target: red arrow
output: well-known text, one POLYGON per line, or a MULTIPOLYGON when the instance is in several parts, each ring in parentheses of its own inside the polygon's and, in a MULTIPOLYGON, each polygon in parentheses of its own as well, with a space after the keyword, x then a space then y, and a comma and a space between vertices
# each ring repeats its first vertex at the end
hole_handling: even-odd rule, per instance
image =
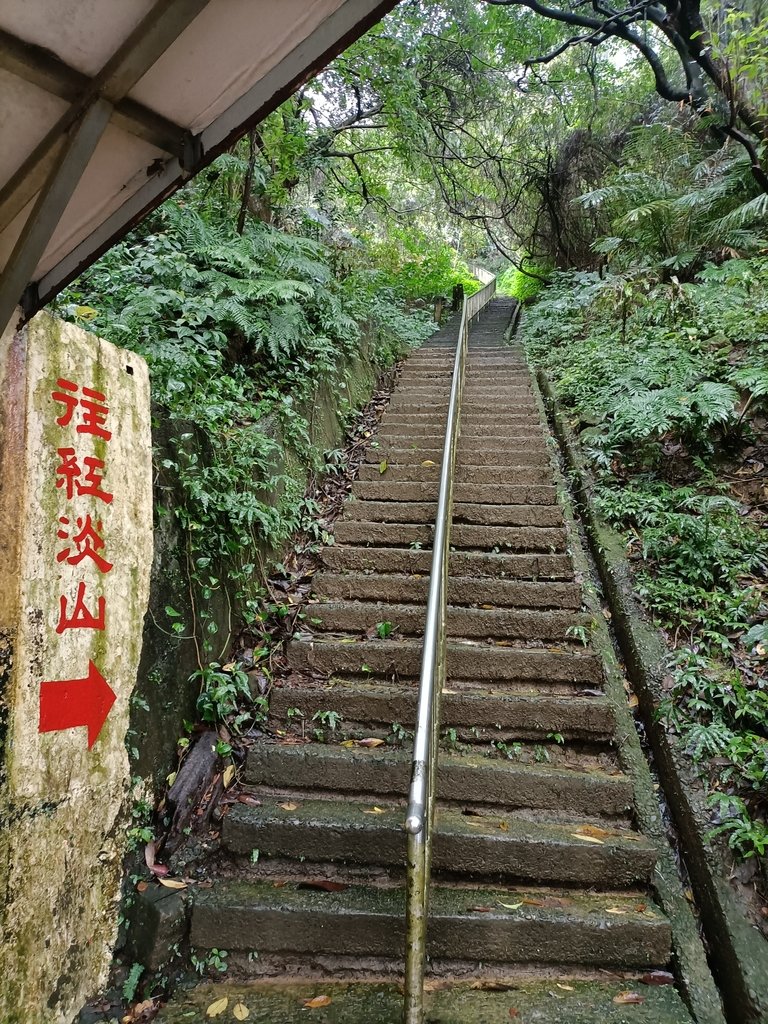
POLYGON ((84 678, 58 681, 43 681, 41 685, 40 700, 39 733, 43 733, 87 726, 88 731, 88 749, 92 748, 116 699, 115 694, 94 663, 89 660, 88 676, 84 678))

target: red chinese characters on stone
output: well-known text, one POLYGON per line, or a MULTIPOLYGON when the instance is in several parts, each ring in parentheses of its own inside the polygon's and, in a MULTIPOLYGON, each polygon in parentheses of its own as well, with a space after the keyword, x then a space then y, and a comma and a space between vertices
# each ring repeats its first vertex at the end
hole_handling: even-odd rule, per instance
POLYGON ((68 629, 83 628, 105 630, 106 603, 104 596, 98 596, 96 604, 96 613, 90 611, 85 602, 86 583, 81 581, 78 586, 75 600, 72 607, 71 613, 68 614, 68 601, 66 596, 60 596, 60 608, 59 621, 55 631, 60 634, 68 629))
POLYGON ((108 504, 113 501, 113 495, 101 488, 104 478, 103 472, 105 468, 104 461, 95 457, 87 456, 83 459, 83 464, 86 470, 85 474, 78 461, 74 448, 60 448, 56 450, 61 460, 56 470, 56 487, 65 489, 68 501, 72 499, 74 495, 95 497, 108 504))
POLYGON ((112 433, 104 427, 110 409, 105 404, 106 397, 103 393, 87 387, 80 388, 78 384, 60 377, 56 383, 56 389, 51 392, 52 399, 65 407, 55 422, 62 427, 69 426, 75 413, 79 409, 79 419, 76 426, 77 433, 94 435, 108 441, 112 438, 112 433), (78 397, 79 391, 83 397, 78 397))
POLYGON ((68 528, 71 524, 68 517, 60 517, 59 522, 64 529, 60 529, 57 534, 59 539, 69 541, 68 546, 59 551, 56 557, 58 562, 66 562, 70 565, 78 565, 87 557, 91 559, 102 573, 108 573, 114 566, 99 553, 105 546, 105 542, 100 532, 103 528, 102 523, 99 519, 94 525, 91 515, 87 514, 76 518, 76 528, 78 532, 71 537, 68 528))

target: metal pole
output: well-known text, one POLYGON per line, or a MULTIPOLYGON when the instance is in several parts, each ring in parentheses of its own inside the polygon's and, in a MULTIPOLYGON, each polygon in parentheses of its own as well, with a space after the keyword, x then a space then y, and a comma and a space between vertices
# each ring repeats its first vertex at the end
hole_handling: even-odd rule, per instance
POLYGON ((406 935, 404 1024, 423 1024, 424 1004, 424 981, 432 844, 434 825, 441 696, 446 680, 446 617, 454 470, 457 442, 460 431, 460 413, 470 321, 495 293, 494 278, 477 293, 464 301, 456 351, 446 426, 434 536, 421 668, 409 800, 405 823, 407 842, 406 935))

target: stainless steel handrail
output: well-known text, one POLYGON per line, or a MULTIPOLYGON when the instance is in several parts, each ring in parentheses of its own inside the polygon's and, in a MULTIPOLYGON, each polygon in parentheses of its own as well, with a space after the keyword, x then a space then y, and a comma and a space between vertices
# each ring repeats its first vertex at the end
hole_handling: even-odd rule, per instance
POLYGON ((460 428, 461 401, 470 324, 495 294, 496 278, 481 268, 472 267, 472 272, 485 286, 464 300, 455 357, 446 426, 433 545, 429 591, 426 615, 409 799, 405 823, 407 836, 406 955, 404 1016, 405 1024, 423 1024, 423 998, 430 877, 441 697, 446 677, 446 620, 448 571, 455 457, 460 428))

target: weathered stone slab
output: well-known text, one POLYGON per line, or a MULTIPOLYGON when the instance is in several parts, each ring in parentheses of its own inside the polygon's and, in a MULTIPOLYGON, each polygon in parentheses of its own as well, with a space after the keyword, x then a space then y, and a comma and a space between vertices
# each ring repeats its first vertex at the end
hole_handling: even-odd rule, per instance
POLYGON ((0 689, 3 729, 0 786, 0 907, 3 941, 0 951, 0 1019, 6 1024, 69 1022, 107 973, 116 926, 129 769, 125 744, 130 696, 135 682, 152 557, 152 486, 148 371, 142 359, 43 312, 21 330, 7 329, 0 341, 0 377, 3 399, 0 410, 2 577, 0 584, 0 689))

